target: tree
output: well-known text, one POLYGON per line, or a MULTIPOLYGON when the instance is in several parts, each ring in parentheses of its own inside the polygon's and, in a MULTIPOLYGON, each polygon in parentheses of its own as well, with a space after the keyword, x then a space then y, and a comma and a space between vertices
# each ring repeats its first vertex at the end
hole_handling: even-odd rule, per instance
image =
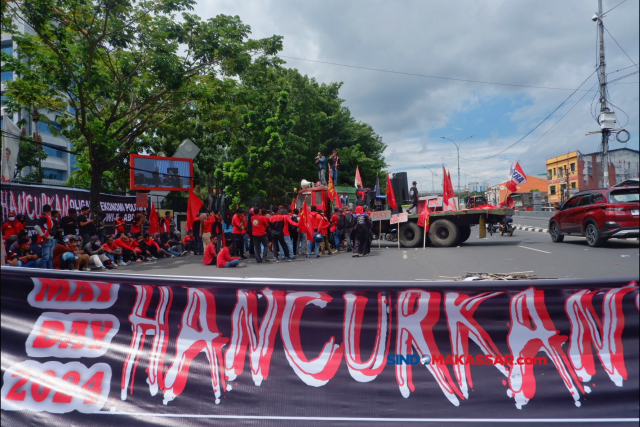
POLYGON ((40 160, 45 160, 49 155, 41 148, 40 148, 34 143, 22 140, 19 144, 19 150, 16 162, 16 177, 21 177, 23 181, 41 182, 43 178, 43 174, 40 165, 40 160), (27 175, 21 176, 23 169, 29 167, 30 171, 27 175))
POLYGON ((91 208, 93 212, 100 212, 99 197, 105 172, 124 164, 128 155, 150 149, 149 137, 160 125, 190 109, 191 103, 207 97, 207 85, 202 83, 221 75, 235 75, 250 67, 252 55, 260 53, 272 55, 282 49, 282 39, 278 36, 257 40, 248 39, 250 27, 242 23, 239 18, 221 15, 205 21, 187 11, 193 8, 194 0, 146 0, 135 2, 124 0, 89 0, 82 2, 71 0, 26 0, 22 2, 3 3, 2 31, 12 34, 20 57, 16 58, 3 54, 2 59, 20 78, 7 84, 7 108, 9 112, 30 108, 54 110, 63 117, 58 120, 65 128, 62 133, 74 144, 74 149, 80 152, 86 151, 91 179, 91 208), (35 35, 18 32, 16 23, 21 23, 33 29, 35 35))

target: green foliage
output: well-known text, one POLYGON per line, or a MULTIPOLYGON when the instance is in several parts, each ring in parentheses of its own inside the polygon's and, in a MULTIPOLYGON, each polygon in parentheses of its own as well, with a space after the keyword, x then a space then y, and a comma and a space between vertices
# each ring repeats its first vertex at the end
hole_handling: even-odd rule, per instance
POLYGON ((26 175, 21 177, 20 179, 26 181, 41 182, 43 177, 39 167, 40 165, 40 157, 43 161, 49 156, 45 151, 40 149, 33 143, 26 141, 20 141, 19 146, 19 150, 16 162, 16 175, 19 176, 23 169, 29 167, 33 169, 26 175))
POLYGON ((66 128, 62 133, 73 143, 76 150, 88 153, 87 164, 91 182, 91 210, 99 211, 99 194, 104 174, 118 165, 124 164, 129 153, 138 153, 150 148, 145 135, 152 134, 158 126, 189 109, 192 101, 206 97, 206 81, 218 75, 235 75, 250 67, 252 55, 263 53, 273 55, 282 48, 281 36, 258 40, 247 39, 251 28, 242 23, 239 18, 221 15, 205 21, 188 12, 195 2, 191 0, 145 0, 133 3, 127 0, 88 1, 62 0, 27 0, 22 2, 3 3, 2 21, 4 32, 12 34, 20 57, 14 58, 3 54, 2 59, 20 78, 7 84, 7 110, 11 112, 34 108, 52 110, 63 116, 59 121, 66 128), (15 23, 24 24, 34 29, 35 35, 18 33, 15 23))

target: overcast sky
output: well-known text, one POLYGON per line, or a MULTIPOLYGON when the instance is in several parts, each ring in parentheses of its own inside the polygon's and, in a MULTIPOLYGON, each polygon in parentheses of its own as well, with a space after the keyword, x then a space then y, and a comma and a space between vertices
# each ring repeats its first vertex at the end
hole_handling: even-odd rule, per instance
MULTIPOLYGON (((388 146, 385 157, 391 171, 408 171, 410 180, 418 180, 422 189, 431 189, 432 174, 423 167, 436 168, 436 190, 440 185, 442 163, 451 171, 453 183, 457 186, 457 159, 455 146, 441 136, 458 141, 474 134, 460 149, 462 182, 487 181, 491 186, 505 179, 512 161, 519 160, 527 175, 545 173, 545 159, 578 149, 583 153, 598 151, 600 136, 584 136, 587 132, 600 130, 589 111, 598 80, 594 74, 580 87, 591 92, 577 91, 569 101, 529 136, 502 154, 487 160, 473 160, 495 155, 517 141, 536 126, 585 81, 595 68, 597 26, 591 19, 597 8, 597 0, 557 1, 450 0, 445 2, 418 0, 394 1, 358 0, 324 1, 256 0, 199 0, 194 11, 205 19, 220 14, 237 15, 252 28, 252 37, 259 38, 277 34, 284 37, 284 49, 281 54, 289 66, 322 82, 344 81, 341 95, 355 118, 370 124, 388 146), (474 83, 389 73, 305 61, 291 57, 407 73, 520 85, 569 89, 561 90, 474 83)), ((627 0, 606 15, 604 23, 611 34, 633 61, 629 59, 605 31, 607 73, 610 81, 636 71, 639 54, 639 1, 627 0)), ((638 73, 609 86, 611 101, 616 105, 620 124, 632 133, 627 147, 638 149, 639 79, 638 73)), ((623 0, 604 0, 604 12, 617 5, 623 0)), ((613 141, 611 149, 626 146, 613 141)))

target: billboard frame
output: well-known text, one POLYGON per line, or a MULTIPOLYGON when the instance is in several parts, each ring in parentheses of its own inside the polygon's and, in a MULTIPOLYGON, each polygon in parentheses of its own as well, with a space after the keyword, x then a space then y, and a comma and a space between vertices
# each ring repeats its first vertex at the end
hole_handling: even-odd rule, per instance
POLYGON ((193 164, 193 159, 172 157, 155 156, 135 154, 130 154, 129 160, 130 170, 130 189, 140 191, 190 191, 194 189, 193 164), (175 187, 165 187, 143 186, 135 186, 135 171, 136 173, 135 160, 137 158, 163 160, 172 160, 174 159, 180 161, 189 162, 190 172, 190 184, 189 188, 175 187))

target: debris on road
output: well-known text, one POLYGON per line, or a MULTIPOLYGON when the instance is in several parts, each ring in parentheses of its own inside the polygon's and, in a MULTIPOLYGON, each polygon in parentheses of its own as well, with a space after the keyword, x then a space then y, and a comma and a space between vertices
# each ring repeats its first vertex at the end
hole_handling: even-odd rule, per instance
POLYGON ((441 278, 445 278, 452 279, 455 281, 474 281, 497 280, 523 280, 540 279, 531 271, 526 271, 522 272, 500 273, 489 273, 485 272, 481 273, 473 272, 465 272, 464 276, 453 277, 445 276, 438 276, 441 278))

